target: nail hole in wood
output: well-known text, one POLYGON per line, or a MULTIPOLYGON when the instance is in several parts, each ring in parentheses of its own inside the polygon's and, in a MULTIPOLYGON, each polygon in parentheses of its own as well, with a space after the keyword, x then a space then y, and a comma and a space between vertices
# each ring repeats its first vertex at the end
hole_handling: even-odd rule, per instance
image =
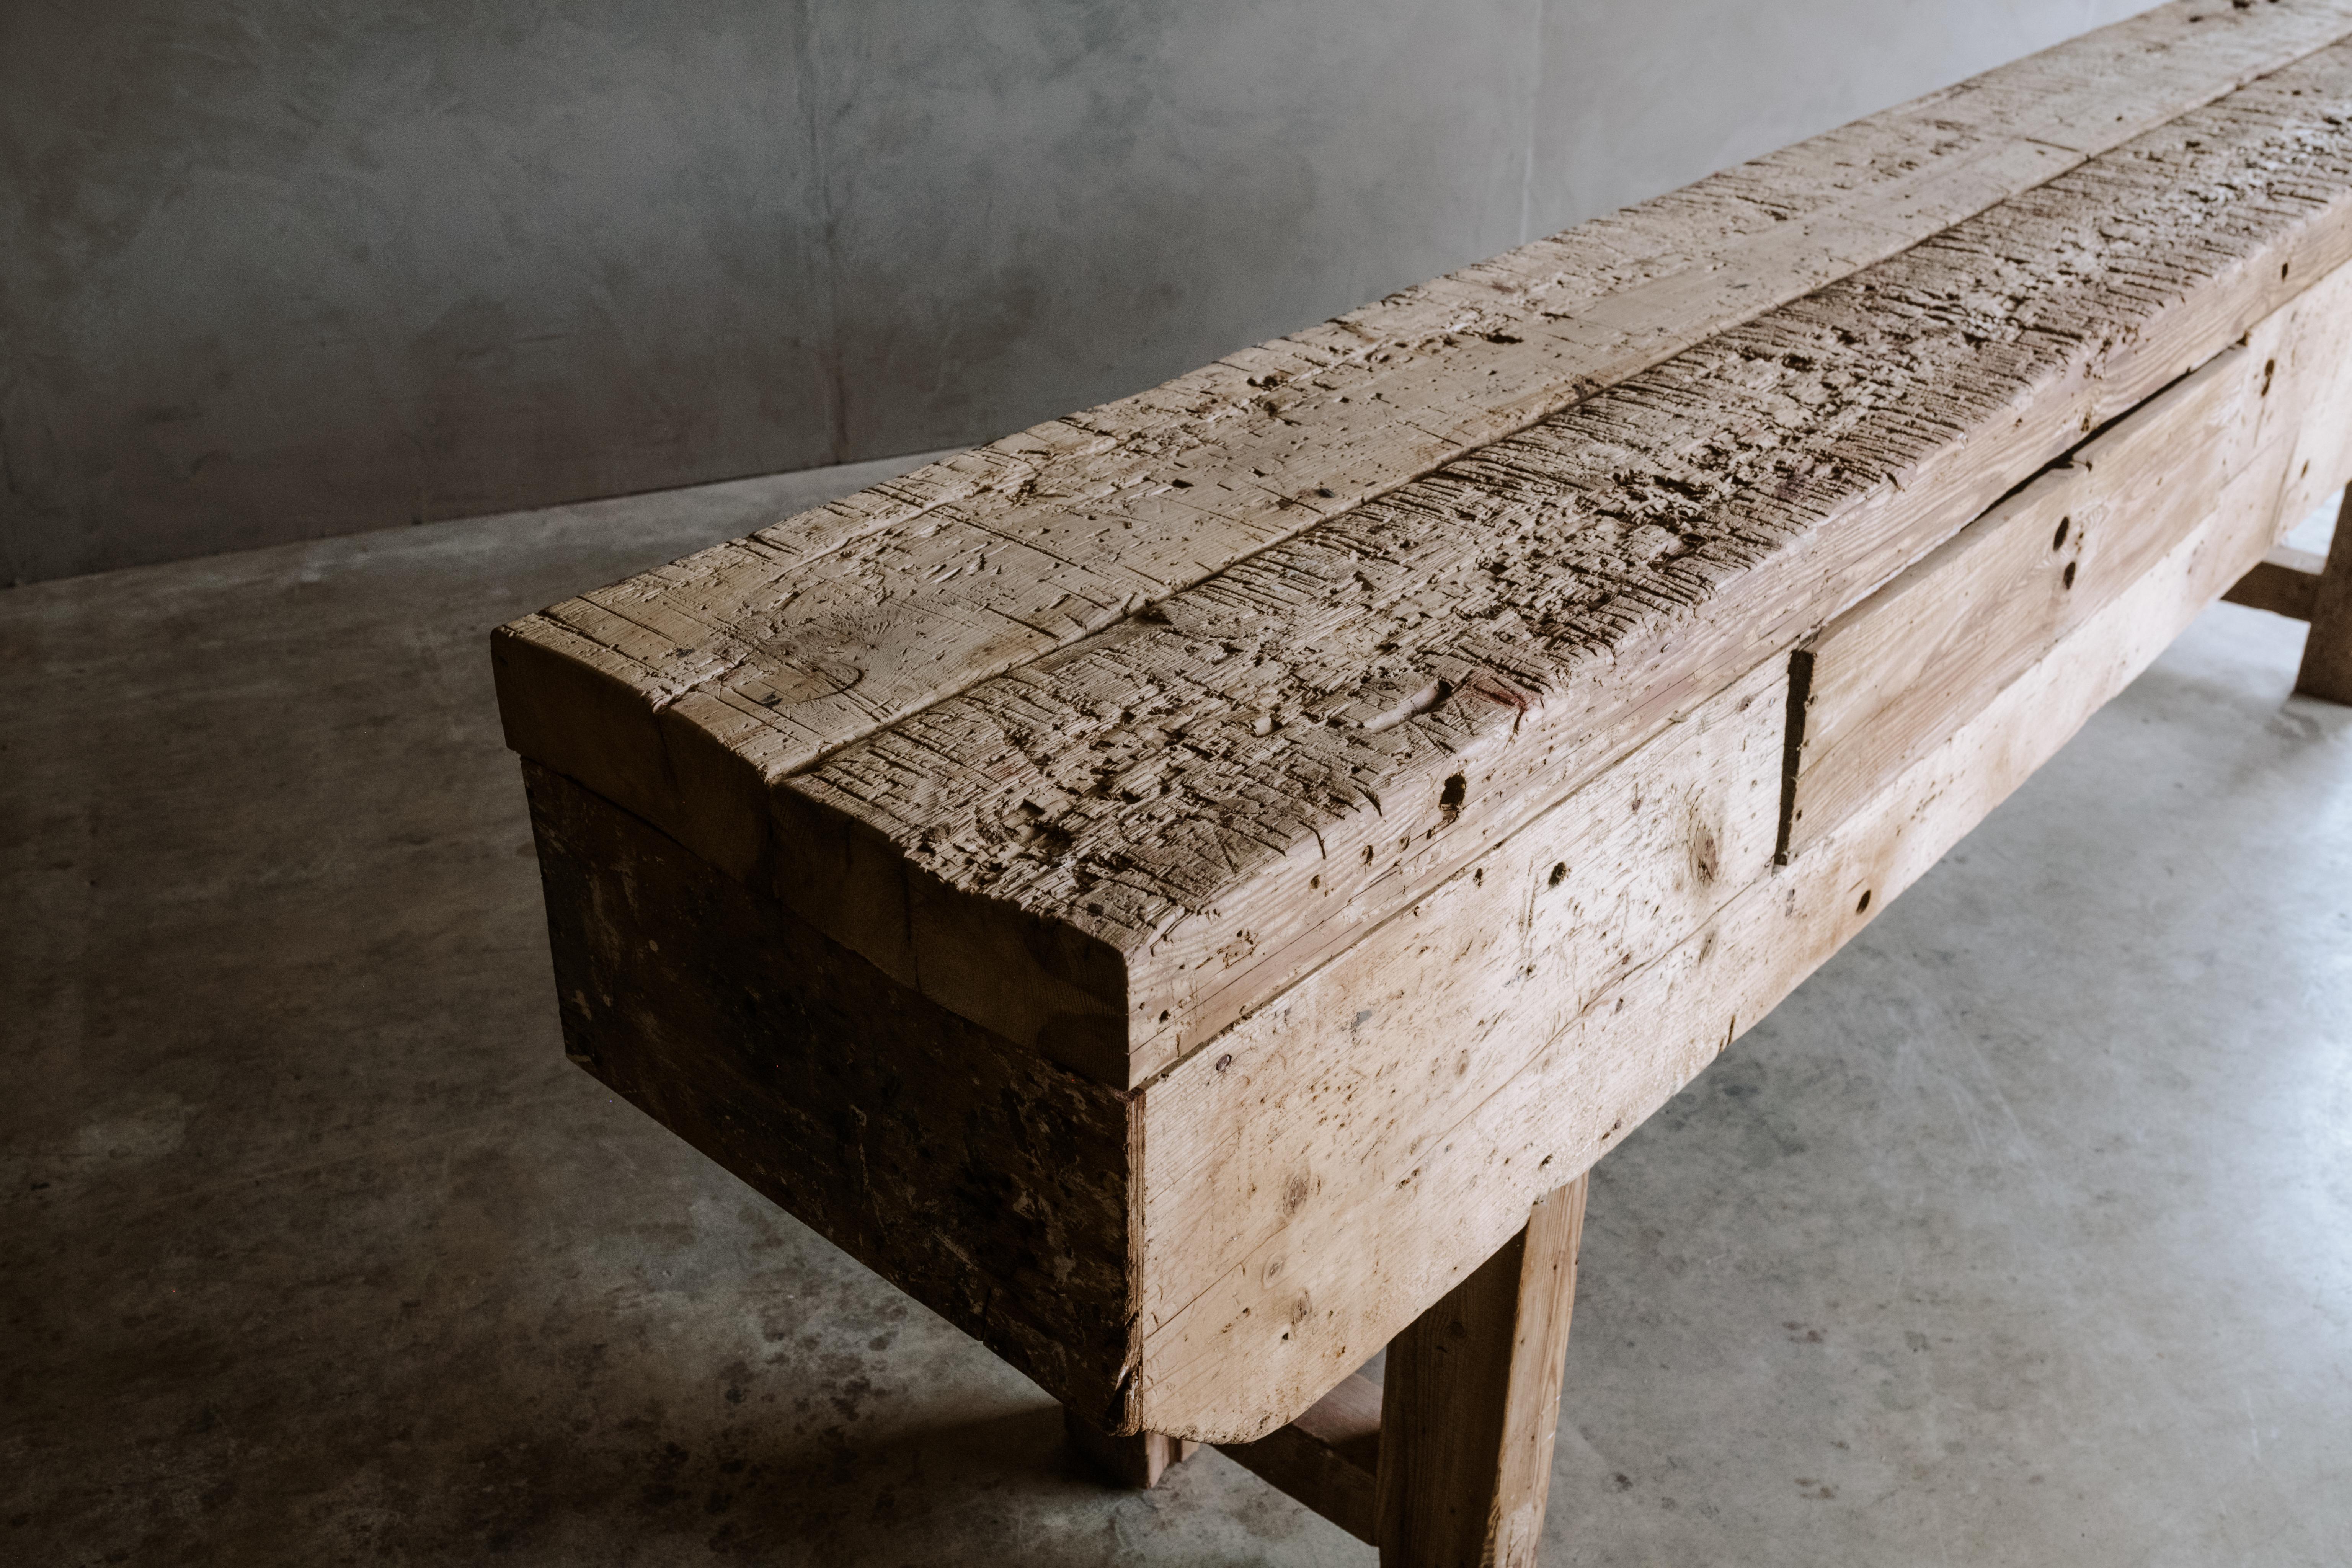
POLYGON ((2076 578, 2078 563, 2070 562, 2065 567, 2062 575, 2064 588, 2071 590, 2076 578))
POLYGON ((1857 905, 1857 913, 1866 912, 1871 903, 1872 894, 1871 890, 1866 889, 1861 896, 1857 905))
POLYGON ((1567 868, 1564 862, 1555 864, 1549 875, 1547 885, 1556 887, 1563 881, 1567 874, 1567 868))
POLYGON ((2063 547, 2071 531, 2071 517, 2063 517, 2053 535, 2053 550, 2063 547))

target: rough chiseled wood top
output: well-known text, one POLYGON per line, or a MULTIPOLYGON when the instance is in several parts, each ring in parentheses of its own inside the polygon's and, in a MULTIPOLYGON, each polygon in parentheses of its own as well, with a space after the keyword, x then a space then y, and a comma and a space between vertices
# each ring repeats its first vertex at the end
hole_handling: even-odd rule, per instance
POLYGON ((1074 420, 1062 421, 519 623, 500 637, 501 697, 515 745, 650 818, 936 1001, 1097 1078, 1135 1084, 1183 1056, 1673 721, 1883 583, 2095 426, 2147 398, 2352 255, 2350 6, 2178 5, 1074 420))

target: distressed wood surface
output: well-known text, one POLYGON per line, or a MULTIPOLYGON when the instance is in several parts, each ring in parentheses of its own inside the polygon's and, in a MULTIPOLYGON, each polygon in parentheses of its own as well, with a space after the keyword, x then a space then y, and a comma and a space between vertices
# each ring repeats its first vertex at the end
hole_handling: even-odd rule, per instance
POLYGON ((1534 1198, 1590 1166, 1885 907, 2154 658, 2194 616, 2262 556, 2274 533, 2275 475, 2246 475, 2218 499, 2214 514, 2142 579, 2063 639, 1977 715, 1796 860, 1737 889, 1695 932, 1620 978, 1574 1016, 1548 1030, 1499 1032, 1475 997, 1480 976, 1404 994, 1337 1049, 1305 1050, 1277 1005, 1146 1090, 1146 1203, 1169 1214, 1207 1201, 1231 1164, 1343 1121, 1354 1135, 1329 1140, 1296 1166, 1297 1183, 1247 1193, 1259 1233, 1249 1246, 1214 1252, 1189 1239, 1161 1249, 1146 1226, 1145 1277, 1182 1305, 1147 1324, 1131 1418, 1223 1442, 1255 1436, 1313 1402, 1338 1359, 1387 1341, 1510 1237, 1534 1198), (1182 1128, 1198 1130, 1178 1163, 1155 1161, 1159 1142, 1182 1143, 1182 1128), (1417 1086, 1452 1075, 1460 1080, 1446 1095, 1423 1098, 1417 1086))
POLYGON ((777 885, 805 916, 947 1005, 1084 1070, 1136 1084, 1192 1049, 1710 694, 1863 597, 2042 466, 2239 337, 2352 255, 2352 47, 2330 48, 1944 232, 1160 602, 1148 614, 910 716, 783 783, 775 798, 788 847, 777 885), (1004 1008, 1052 992, 1049 1014, 1004 1008))
POLYGON ((2248 7, 2182 0, 1210 366, 1148 393, 1032 429, 515 624, 499 637, 501 704, 514 747, 593 785, 738 876, 750 875, 769 839, 764 788, 848 742, 987 677, 1013 668, 1773 307, 1882 258, 2342 37, 2352 25, 2347 0, 2272 0, 2248 7))
MULTIPOLYGON (((621 1093, 1033 1375, 1107 1442, 1267 1441, 1510 1241, 1538 1197, 1572 1181, 1920 874, 2352 466, 2352 48, 2335 42, 2231 91, 2252 59, 2344 24, 2333 7, 2165 12, 1940 100, 1774 167, 1789 213, 1731 218, 1737 183, 1536 249, 1385 304, 1362 353, 1297 370, 1239 355, 1187 392, 1011 445, 508 630, 498 642, 501 701, 533 795, 569 1048, 621 1093), (1671 210, 1721 244, 1673 259, 1671 210), (1334 493, 1298 501, 1326 447, 1334 493)), ((2352 549, 2343 532, 2313 601, 2312 660, 2352 658, 2352 549)))
MULTIPOLYGON (((1900 768, 1943 740, 2061 637, 2135 582, 2209 515, 2217 496, 2251 466, 2263 465, 2261 482, 2285 489, 2288 465, 2300 462, 2308 426, 2339 416, 2338 384, 2352 385, 2338 363, 2328 381, 2281 361, 2317 319, 2352 319, 2352 268, 2336 272, 2223 353, 2078 448, 1824 630, 1797 654, 1792 678, 1798 707, 1780 835, 1782 855, 1795 854, 1856 808, 1900 768)), ((2273 502, 2279 526, 2292 525, 2297 500, 2273 502)))
POLYGON ((1580 1175, 1535 1202, 1521 1231, 1402 1332, 1389 1348, 1383 1390, 1379 1544, 1383 1568, 1535 1568, 1549 1486, 1588 1182, 1580 1175))
MULTIPOLYGON (((1711 701, 1660 741, 1602 776, 1221 1037, 1214 1051, 1143 1092, 1150 1121, 1142 1164, 1142 1228, 1148 1251, 1140 1305, 1147 1334, 1181 1317, 1202 1290, 1301 1216, 1345 1207, 1360 1195, 1348 1172, 1409 1169, 1434 1130, 1468 1112, 1505 1078, 1645 963, 1678 945, 1772 866, 1787 708, 1785 662, 1772 660, 1711 701)), ((1328 1331, 1338 1304, 1305 1293, 1283 1302, 1277 1316, 1318 1359, 1298 1373, 1309 1398, 1378 1350, 1385 1338, 1328 1331)), ((1261 1284, 1276 1293, 1287 1262, 1276 1261, 1261 1284)))
POLYGON ((1360 1373, 1351 1373, 1293 1421, 1253 1443, 1221 1445, 1220 1451, 1323 1517, 1366 1542, 1377 1542, 1379 1523, 1378 1479, 1383 1403, 1381 1387, 1360 1373))

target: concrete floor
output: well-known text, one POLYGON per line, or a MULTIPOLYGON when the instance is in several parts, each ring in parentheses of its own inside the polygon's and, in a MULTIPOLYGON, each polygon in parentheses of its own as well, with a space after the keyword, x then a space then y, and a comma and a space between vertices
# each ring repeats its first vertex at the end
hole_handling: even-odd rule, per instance
MULTIPOLYGON (((1212 1452, 1150 1495, 1107 1491, 1076 1468, 1037 1390, 608 1094, 562 1058, 520 785, 499 740, 483 637, 492 623, 879 475, 860 469, 265 551, 0 593, 0 1560, 24 1563, 982 1564, 1370 1563, 1372 1553, 1212 1452)), ((2301 628, 2220 606, 2006 808, 1597 1171, 1545 1560, 1551 1564, 2340 1564, 2352 1560, 2352 712, 2287 698, 2301 628)))

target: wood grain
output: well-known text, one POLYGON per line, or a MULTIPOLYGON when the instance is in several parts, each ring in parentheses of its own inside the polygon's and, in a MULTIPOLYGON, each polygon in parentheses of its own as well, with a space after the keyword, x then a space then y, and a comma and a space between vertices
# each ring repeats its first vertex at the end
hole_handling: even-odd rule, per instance
POLYGON ((1182 1304, 1149 1319, 1133 1405, 1138 1421, 1223 1442, 1256 1436, 1313 1402, 1337 1362, 1387 1341, 1511 1236, 1532 1199, 1596 1161, 1856 932, 2051 754, 2263 552, 2274 531, 2276 474, 2249 470, 2215 499, 2214 513, 2144 577, 2072 632, 1969 721, 1796 860, 1738 888, 1692 935, 1618 978, 1575 1016, 1525 1038, 1528 1051, 1497 1050, 1484 976, 1465 971, 1460 989, 1435 980, 1338 1045, 1315 1047, 1305 1031, 1238 1032, 1146 1089, 1146 1214, 1180 1214, 1245 1189, 1212 1187, 1249 1146, 1311 1142, 1327 1124, 1349 1127, 1311 1170, 1309 1201, 1292 1203, 1297 1185, 1246 1188, 1256 1222, 1225 1227, 1246 1245, 1207 1248, 1192 1231, 1162 1249, 1146 1219, 1143 1267, 1152 1298, 1182 1304), (1160 1142, 1223 1124, 1228 1134, 1161 1164, 1160 1142), (1454 1081, 1422 1110, 1417 1085, 1454 1081))
POLYGON ((1739 675, 1857 601, 2079 440, 2245 334, 2352 254, 2352 48, 2331 48, 1948 230, 1165 600, 1143 616, 926 709, 786 781, 777 794, 780 889, 808 918, 950 1006, 1091 1073, 1125 1052, 1129 1084, 1161 1070, 1739 675), (873 921, 870 910, 920 905, 937 918, 873 921), (1049 1017, 1003 1003, 1057 989, 1049 1017), (1007 968, 1035 951, 1052 957, 1017 978, 1007 968))
POLYGON ((1581 1175, 1536 1201, 1521 1231, 1398 1336, 1389 1348, 1383 1393, 1379 1541, 1381 1563, 1398 1568, 1535 1568, 1548 1496, 1588 1183, 1581 1175))
MULTIPOLYGON (((1571 1182, 1934 861, 2352 465, 2352 43, 2332 44, 2217 99, 2203 88, 2342 13, 2285 4, 2159 18, 1862 130, 1484 272, 1441 281, 1316 338, 1321 361, 1239 357, 1199 381, 951 462, 907 485, 558 608, 497 640, 501 701, 533 797, 569 1048, 590 1071, 1038 1380, 1091 1435, 1149 1461, 1156 1438, 1261 1443, 1482 1268, 1545 1194, 1571 1182)), ((2347 647, 2352 550, 2343 531, 2318 590, 2306 675, 2347 647)), ((1485 1520, 1482 1552, 1522 1537, 1512 1505, 1485 1520)), ((1341 1466, 1330 1506, 1360 1521, 1361 1489, 1341 1466)))
POLYGON ((515 624, 497 639, 501 702, 510 744, 637 812, 739 877, 759 863, 769 831, 763 794, 777 780, 881 725, 1068 642, 1772 308, 1879 260, 2343 37, 2352 23, 2345 0, 2282 0, 2244 7, 2182 0, 1222 362, 1150 392, 1031 429, 515 624))
MULTIPOLYGON (((2237 477, 2259 466, 2257 484, 2286 489, 2287 465, 2301 461, 2315 402, 2323 419, 2335 412, 2336 384, 2279 372, 2279 358, 2315 317, 2352 319, 2352 268, 2330 275, 2294 307, 2268 318, 2235 346, 2074 450, 1830 626, 1797 652, 1791 772, 1781 814, 1781 857, 1801 851, 1960 725, 2065 635, 2130 585, 2209 516, 2216 500, 2237 477)), ((2273 527, 2289 527, 2300 514, 2294 500, 2273 503, 2273 527)), ((2320 460, 2352 463, 2352 453, 2320 460)))

